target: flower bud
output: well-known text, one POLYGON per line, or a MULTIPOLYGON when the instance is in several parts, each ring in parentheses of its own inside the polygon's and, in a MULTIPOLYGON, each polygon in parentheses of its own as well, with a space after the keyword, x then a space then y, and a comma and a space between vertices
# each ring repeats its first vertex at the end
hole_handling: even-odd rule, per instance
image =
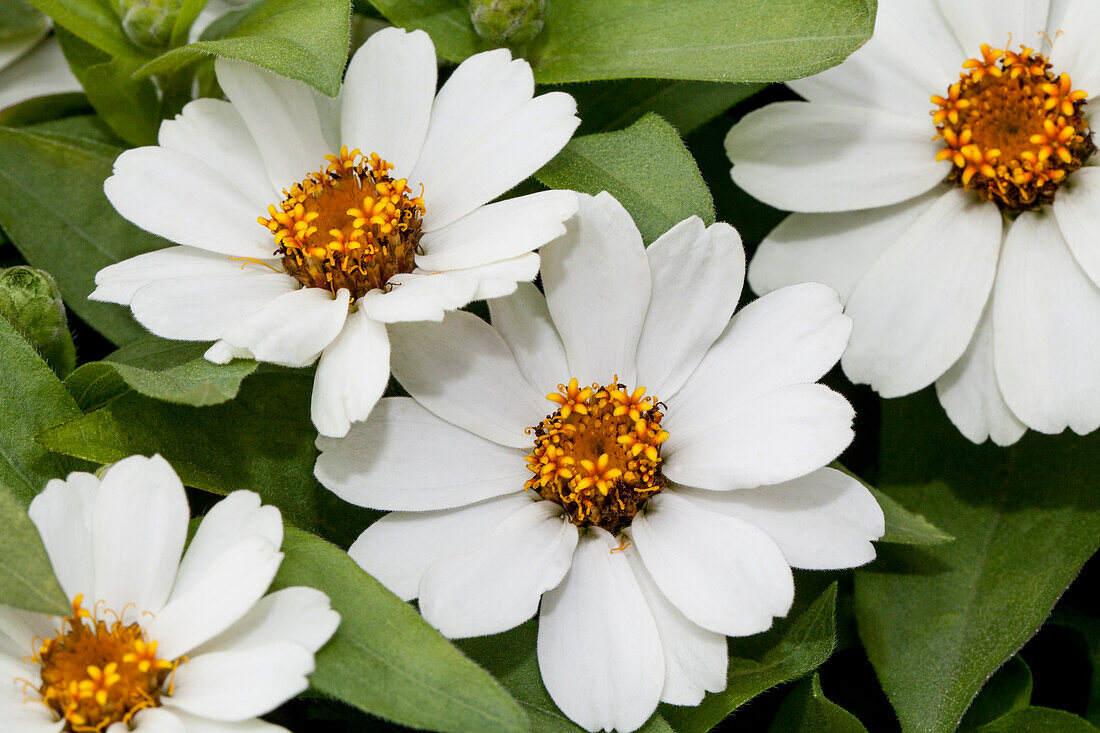
POLYGON ((181 0, 118 0, 118 7, 123 29, 129 39, 136 44, 146 48, 157 49, 166 47, 169 43, 172 31, 181 8, 181 0))
POLYGON ((54 371, 63 378, 73 371, 76 359, 75 348, 67 323, 66 312, 60 293, 52 277, 44 271, 25 266, 17 266, 0 271, 0 316, 6 318, 21 335, 39 352, 54 371))
POLYGON ((546 0, 469 0, 469 10, 474 28, 479 35, 494 46, 503 47, 518 47, 531 42, 543 29, 546 0))

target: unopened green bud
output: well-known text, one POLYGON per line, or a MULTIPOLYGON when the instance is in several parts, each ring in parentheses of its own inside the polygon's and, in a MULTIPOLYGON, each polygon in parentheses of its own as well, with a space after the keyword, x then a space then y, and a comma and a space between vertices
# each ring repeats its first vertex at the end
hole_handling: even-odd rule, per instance
POLYGON ((474 28, 479 35, 494 46, 515 48, 527 44, 537 36, 543 29, 546 0, 469 0, 469 10, 474 28))
POLYGON ((9 321, 18 332, 39 352, 54 371, 63 378, 73 371, 76 359, 74 342, 68 328, 65 308, 59 291, 52 277, 45 272, 26 266, 17 266, 0 271, 0 315, 9 321))
POLYGON ((164 48, 169 44, 172 32, 181 8, 181 0, 118 0, 118 7, 124 33, 137 45, 151 49, 164 48))

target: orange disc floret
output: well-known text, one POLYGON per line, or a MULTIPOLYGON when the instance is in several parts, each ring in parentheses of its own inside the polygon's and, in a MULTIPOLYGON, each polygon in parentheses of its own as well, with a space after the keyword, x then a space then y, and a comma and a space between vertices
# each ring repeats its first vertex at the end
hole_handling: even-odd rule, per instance
POLYGON ((1074 89, 1068 74, 1054 75, 1046 56, 1023 46, 1019 53, 981 45, 981 57, 967 60, 959 81, 949 87, 946 96, 933 96, 933 122, 945 146, 937 155, 937 160, 950 160, 953 165, 950 180, 997 203, 1004 210, 1015 213, 1052 202, 1058 188, 1068 175, 1082 166, 1096 150, 1082 110, 1088 94, 1074 89))
POLYGON ((364 157, 358 149, 349 151, 345 145, 339 155, 326 155, 327 165, 283 192, 285 197, 281 204, 268 206, 268 217, 258 217, 258 222, 272 233, 276 246, 275 255, 282 257, 285 270, 307 287, 320 287, 335 293, 342 288, 348 289, 353 300, 376 288, 386 290, 393 275, 413 272, 421 234, 421 222, 425 209, 422 195, 414 197, 406 179, 394 179, 389 175, 393 167, 376 153, 364 157))
POLYGON ((138 623, 125 624, 120 616, 107 620, 96 618, 82 606, 83 596, 77 596, 73 603, 73 615, 65 621, 55 637, 44 640, 29 661, 41 667, 41 685, 37 687, 38 701, 44 704, 66 723, 64 730, 74 733, 100 733, 115 723, 131 723, 135 715, 143 709, 158 707, 167 682, 174 671, 185 659, 169 660, 157 658, 157 642, 148 639, 142 627, 138 623))
POLYGON ((575 378, 547 398, 561 407, 530 430, 535 436, 535 447, 527 458, 528 468, 535 475, 525 483, 527 488, 562 506, 572 522, 579 526, 600 526, 614 534, 626 526, 647 500, 665 487, 665 480, 661 472, 660 448, 669 435, 661 428, 662 414, 659 401, 646 395, 644 386, 629 392, 616 378, 608 386, 596 384, 581 388, 575 378))

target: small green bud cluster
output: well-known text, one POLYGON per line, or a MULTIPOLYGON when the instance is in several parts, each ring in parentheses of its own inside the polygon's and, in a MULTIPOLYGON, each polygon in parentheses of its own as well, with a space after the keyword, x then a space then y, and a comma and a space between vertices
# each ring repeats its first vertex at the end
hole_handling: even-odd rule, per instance
POLYGON ((479 35, 494 46, 516 48, 531 42, 542 31, 547 0, 469 0, 469 10, 474 28, 479 35))
POLYGON ((75 347, 68 328, 65 308, 59 291, 52 277, 45 272, 26 266, 16 266, 0 271, 0 316, 8 320, 19 333, 36 349, 59 376, 64 377, 73 371, 76 360, 75 347))
POLYGON ((118 9, 124 31, 129 39, 141 47, 153 49, 165 48, 169 43, 174 26, 181 9, 181 0, 117 0, 118 9))

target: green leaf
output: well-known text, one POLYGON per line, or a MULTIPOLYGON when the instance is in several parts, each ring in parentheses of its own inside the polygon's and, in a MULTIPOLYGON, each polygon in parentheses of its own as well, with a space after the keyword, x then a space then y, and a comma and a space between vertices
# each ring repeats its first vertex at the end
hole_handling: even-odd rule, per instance
POLYGON ((434 43, 437 55, 449 61, 458 62, 480 51, 488 50, 490 46, 478 36, 472 25, 465 0, 370 0, 371 4, 395 25, 410 29, 420 29, 429 33, 434 43))
POLYGON ((1084 719, 1065 711, 1040 707, 1029 707, 976 729, 975 733, 1095 733, 1100 730, 1084 719))
POLYGON ((207 54, 249 62, 286 77, 304 82, 332 97, 338 95, 350 41, 350 0, 264 0, 237 18, 235 23, 218 40, 202 40, 167 52, 137 70, 139 77, 175 72, 207 54))
POLYGON ((127 37, 122 28, 121 19, 112 7, 110 0, 30 0, 33 4, 48 15, 60 26, 113 57, 124 57, 137 58, 143 54, 127 37))
POLYGON ((200 13, 207 4, 208 0, 182 0, 180 10, 174 25, 169 44, 174 47, 182 45, 187 41, 191 27, 200 13))
POLYGON ((91 115, 93 111, 84 92, 71 92, 33 97, 9 106, 0 111, 0 127, 22 127, 55 120, 76 115, 91 115))
POLYGON ((549 163, 536 174, 537 179, 550 188, 570 189, 594 195, 605 190, 615 196, 631 214, 647 245, 683 219, 696 215, 709 225, 715 221, 713 200, 694 160, 674 128, 656 115, 649 114, 625 130, 575 138, 549 163))
POLYGON ((74 467, 73 462, 45 450, 34 442, 34 436, 43 430, 80 416, 80 412, 72 398, 50 368, 4 318, 0 318, 0 426, 0 484, 7 487, 17 499, 27 505, 43 489, 48 479, 66 476, 74 467))
POLYGON ((821 687, 819 675, 815 673, 812 678, 799 683, 783 702, 769 728, 769 733, 866 733, 866 729, 858 718, 826 698, 821 687))
POLYGON ((488 673, 478 667, 426 623, 411 606, 401 601, 365 572, 343 551, 305 532, 289 529, 283 543, 284 560, 272 587, 312 586, 326 593, 343 620, 335 636, 316 656, 316 671, 310 676, 313 688, 384 719, 417 728, 444 731, 523 731, 527 729, 523 711, 488 673))
POLYGON ((691 708, 661 705, 661 712, 679 733, 702 733, 711 729, 730 713, 761 693, 777 685, 803 676, 817 668, 831 656, 836 644, 836 618, 837 584, 833 583, 796 618, 778 621, 773 629, 763 634, 743 639, 732 639, 727 688, 723 691, 707 695, 698 707, 691 708), (737 656, 739 652, 753 656, 737 656))
POLYGON ((28 517, 23 505, 4 486, 0 486, 0 580, 0 604, 36 612, 65 616, 72 609, 55 577, 52 567, 37 529, 28 517))
POLYGON ((132 454, 162 454, 174 467, 185 485, 223 495, 240 488, 258 492, 265 502, 279 507, 286 519, 301 528, 322 535, 347 547, 378 514, 350 506, 322 487, 313 476, 316 431, 310 419, 311 374, 270 369, 256 373, 243 382, 236 400, 204 407, 178 405, 146 397, 132 390, 116 397, 101 408, 39 435, 36 441, 52 450, 104 465, 132 454))
POLYGON ((83 87, 89 101, 99 115, 119 137, 133 145, 155 145, 160 122, 157 90, 150 79, 133 79, 133 73, 145 63, 140 59, 125 57, 114 58, 64 29, 58 29, 57 35, 69 64, 83 87))
POLYGON ((45 33, 49 26, 47 18, 25 0, 5 0, 0 6, 0 41, 7 41, 37 37, 45 33))
POLYGON ((620 129, 633 123, 650 112, 660 115, 684 136, 764 88, 764 84, 737 84, 697 81, 629 79, 579 84, 561 85, 559 89, 572 95, 578 103, 578 116, 583 120, 577 134, 582 135, 620 129))
POLYGON ((235 397, 244 378, 256 371, 257 361, 238 359, 226 365, 213 364, 202 356, 210 344, 168 341, 154 337, 148 337, 131 343, 108 356, 104 361, 85 364, 79 368, 80 376, 74 374, 66 383, 71 392, 75 388, 84 396, 77 400, 84 406, 89 389, 105 390, 113 381, 108 373, 116 374, 129 387, 146 396, 173 403, 195 406, 203 406, 220 404, 235 397))
POLYGON ((1090 663, 1092 667, 1091 681, 1086 718, 1095 725, 1100 725, 1100 619, 1070 608, 1059 607, 1051 619, 1051 623, 1075 630, 1082 635, 1086 646, 1090 663))
POLYGON ((873 495, 883 511, 886 524, 886 533, 877 542, 908 545, 931 545, 954 541, 953 537, 928 521, 923 515, 909 511, 887 494, 870 485, 838 462, 833 462, 832 467, 845 473, 863 484, 873 495))
POLYGON ((97 141, 26 130, 0 129, 0 224, 30 265, 52 272, 66 302, 79 317, 115 343, 124 343, 147 333, 122 306, 88 301, 97 271, 113 263, 164 246, 165 241, 139 229, 120 217, 103 194, 103 181, 110 175, 114 159, 121 150, 97 141))
POLYGON ((967 711, 958 729, 964 731, 973 729, 1030 706, 1033 686, 1031 670, 1019 654, 1010 659, 990 678, 967 711))
MULTIPOLYGON (((533 733, 582 733, 584 729, 575 724, 555 705, 543 683, 537 660, 537 622, 533 619, 513 629, 496 635, 459 640, 458 646, 493 675, 524 708, 533 733)), ((655 714, 637 733, 672 733, 672 729, 659 714, 655 714)))
POLYGON ((545 33, 535 42, 531 57, 537 80, 544 83, 635 77, 744 82, 783 81, 813 74, 838 64, 870 38, 874 27, 876 4, 874 0, 833 0, 825 4, 816 0, 615 0, 555 0, 548 5, 545 33))
POLYGON ((878 487, 898 501, 922 514, 956 538, 953 543, 917 548, 881 547, 877 562, 856 572, 855 604, 861 640, 905 731, 953 731, 984 682, 1035 633, 1086 560, 1096 551, 1100 534, 1100 494, 1095 491, 1095 463, 1081 458, 1100 452, 1100 432, 1087 437, 1027 435, 1012 448, 970 444, 947 420, 930 389, 919 395, 884 403, 878 487))

